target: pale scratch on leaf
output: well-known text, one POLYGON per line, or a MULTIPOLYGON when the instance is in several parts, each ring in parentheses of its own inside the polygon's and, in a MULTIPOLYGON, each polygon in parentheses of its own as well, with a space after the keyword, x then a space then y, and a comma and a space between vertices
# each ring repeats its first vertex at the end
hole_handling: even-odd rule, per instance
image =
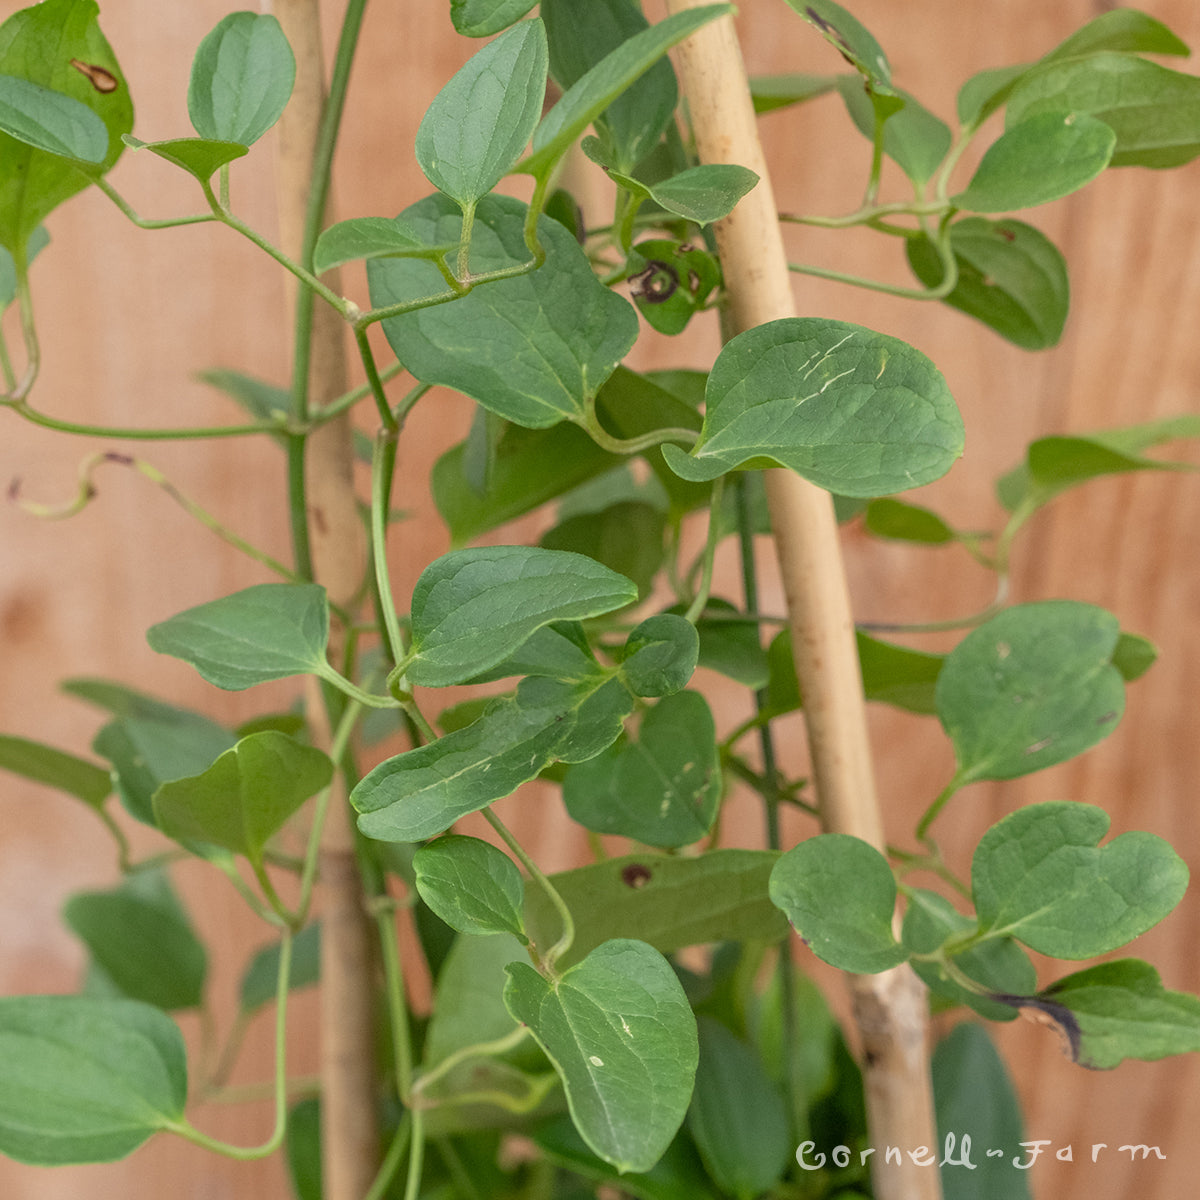
POLYGON ((588 1060, 591 1065, 595 1067, 603 1067, 604 1063, 602 1059, 595 1055, 591 1055, 588 1060))

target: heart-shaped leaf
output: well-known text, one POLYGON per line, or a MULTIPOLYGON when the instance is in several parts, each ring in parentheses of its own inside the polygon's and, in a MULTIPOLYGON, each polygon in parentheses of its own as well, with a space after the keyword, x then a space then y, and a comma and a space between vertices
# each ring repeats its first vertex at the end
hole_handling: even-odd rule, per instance
POLYGON ((1174 71, 1131 54, 1108 52, 1041 65, 1025 74, 1011 95, 1006 112, 1006 125, 1010 129, 1035 117, 1073 113, 1098 119, 1114 131, 1116 138, 1110 166, 1137 165, 1160 168, 1182 165, 1200 154, 1200 78, 1174 71))
POLYGON ((938 716, 955 746, 959 783, 980 779, 1011 779, 1072 758, 1103 739, 1115 726, 1124 710, 1124 682, 1111 661, 1120 634, 1116 618, 1100 608, 1071 601, 1050 601, 1009 608, 967 635, 947 658, 937 682, 936 699, 938 716))
POLYGON ((127 883, 114 890, 77 893, 70 898, 64 909, 64 921, 85 944, 92 959, 125 997, 169 1010, 196 1008, 202 1004, 207 970, 207 954, 166 877, 151 872, 131 877, 127 883))
POLYGON ((1064 1034, 1074 1060, 1091 1069, 1111 1069, 1127 1058, 1149 1061, 1200 1050, 1200 997, 1163 988, 1159 974, 1152 966, 1134 958, 1104 963, 1060 979, 1028 1002, 1042 1015, 1052 1018, 1064 1034))
POLYGON ((448 834, 415 851, 413 862, 417 890, 427 905, 449 925, 460 933, 475 934, 509 933, 524 940, 522 909, 524 890, 519 870, 509 857, 496 847, 476 838, 448 834))
MULTIPOLYGON (((930 179, 949 151, 952 140, 950 128, 939 118, 906 93, 897 93, 903 100, 903 108, 889 116, 883 130, 883 149, 914 183, 922 186, 930 179)), ((837 80, 838 90, 857 128, 870 140, 875 137, 875 97, 863 88, 861 77, 842 74, 837 80)))
POLYGON ((0 1055, 4 1063, 4 1086, 0 1090, 0 1152, 18 1161, 42 1166, 114 1161, 127 1156, 157 1132, 182 1121, 187 1095, 187 1074, 184 1042, 176 1024, 158 1008, 131 1000, 102 1000, 73 996, 24 996, 0 998, 0 1055))
POLYGON ((294 55, 276 17, 248 12, 234 12, 223 18, 202 41, 193 59, 188 95, 188 110, 193 126, 202 139, 250 146, 278 121, 293 91, 296 68, 294 55))
POLYGON ((685 480, 706 481, 740 467, 778 464, 792 469, 819 486, 848 496, 878 496, 919 486, 943 475, 962 451, 964 433, 961 418, 939 371, 924 355, 902 341, 848 323, 816 318, 793 318, 762 324, 731 339, 719 354, 707 383, 704 428, 690 455, 670 444, 662 449, 669 467, 685 480))
POLYGON ((475 723, 381 763, 358 783, 349 798, 360 814, 358 826, 366 836, 385 841, 419 841, 445 831, 457 819, 508 795, 557 760, 571 761, 598 753, 620 735, 623 721, 633 707, 633 698, 618 679, 600 677, 577 683, 534 677, 522 682, 516 695, 497 699, 475 723))
MULTIPOLYGON (((1010 219, 993 221, 980 217, 968 217, 954 223, 950 230, 950 246, 958 265, 958 281, 943 302, 983 322, 1015 344, 1031 351, 1055 345, 1061 337, 1069 307, 1069 283, 1065 260, 1060 252, 1040 231, 1022 222, 1010 219)), ((936 287, 943 278, 942 262, 931 242, 923 236, 907 240, 908 261, 915 274, 927 287, 936 287)))
POLYGON ((512 27, 478 51, 451 79, 433 100, 418 129, 415 148, 419 165, 431 184, 469 210, 517 163, 541 117, 548 69, 546 34, 542 21, 535 18, 512 27))
POLYGON ((334 768, 327 755, 271 729, 247 736, 223 754, 202 775, 165 782, 154 797, 154 809, 160 829, 173 838, 216 845, 247 857, 254 865, 260 865, 267 842, 309 797, 329 784, 334 768))
POLYGON ((1083 803, 1057 802, 1027 806, 1001 820, 982 837, 972 861, 972 888, 981 932, 1014 938, 1038 952, 1059 958, 1080 959, 1105 953, 1122 946, 1156 924, 1174 908, 1187 888, 1187 867, 1165 840, 1146 832, 1123 833, 1102 848, 1097 845, 1109 828, 1110 818, 1103 810, 1083 803))
POLYGON ((785 852, 771 873, 769 892, 772 902, 782 910, 799 935, 820 959, 844 970, 866 974, 884 971, 906 960, 908 952, 896 940, 891 929, 897 894, 894 875, 884 856, 863 840, 849 835, 832 833, 808 838, 785 852))
POLYGON ((329 609, 324 588, 314 584, 271 583, 255 586, 185 611, 148 629, 147 640, 154 650, 190 662, 207 681, 226 690, 242 690, 259 683, 306 673, 322 674, 326 671, 325 650, 329 633, 329 609))
POLYGON ((981 213, 1004 212, 1048 203, 1078 190, 1102 172, 1112 157, 1117 138, 1113 130, 1102 121, 1083 112, 1072 111, 1068 113, 1050 112, 1032 115, 1010 128, 988 149, 965 190, 950 198, 958 208, 981 213))
POLYGON ((408 657, 401 665, 411 684, 438 687, 465 682, 508 658, 538 629, 552 622, 581 620, 617 609, 638 599, 634 583, 583 555, 538 547, 500 546, 454 550, 432 562, 421 574, 412 595, 412 640, 408 657))
MULTIPOLYGON (((582 421, 587 403, 635 342, 639 326, 633 306, 598 281, 578 241, 556 221, 542 221, 538 226, 547 261, 537 271, 478 287, 453 303, 425 308, 383 321, 383 329, 398 357, 421 382, 451 387, 477 400, 493 413, 529 428, 545 428, 565 419, 582 421)), ((470 248, 470 271, 480 273, 531 261, 524 234, 526 207, 515 199, 492 194, 478 203, 470 248)), ((382 307, 445 293, 445 281, 434 264, 408 259, 374 259, 367 263, 372 304, 382 307)), ((438 194, 402 212, 400 219, 429 246, 459 243, 463 216, 451 198, 438 194)))
POLYGON ((660 700, 642 719, 637 739, 572 767, 564 778, 563 798, 572 819, 595 832, 619 834, 653 846, 676 848, 694 843, 708 833, 716 817, 723 788, 712 715, 704 698, 697 692, 681 691, 660 700))
POLYGON ((603 944, 556 980, 548 980, 526 964, 511 964, 504 1002, 515 1019, 527 1025, 560 1073, 574 1125, 594 1152, 621 1171, 648 1171, 662 1155, 684 1119, 693 1090, 698 1054, 695 1017, 676 975, 662 955, 641 941, 618 939, 603 944))
MULTIPOLYGON (((125 147, 120 137, 132 129, 133 111, 125 81, 111 49, 97 25, 97 0, 45 0, 15 13, 4 22, 0 45, 0 76, 15 78, 62 96, 86 108, 100 120, 106 131, 105 149, 97 162, 66 158, 0 132, 0 244, 16 258, 23 257, 29 239, 42 220, 60 204, 113 167, 125 147)), ((88 118, 80 118, 82 126, 94 130, 84 138, 90 144, 96 128, 88 118)), ((86 149, 72 142, 67 149, 86 149)))

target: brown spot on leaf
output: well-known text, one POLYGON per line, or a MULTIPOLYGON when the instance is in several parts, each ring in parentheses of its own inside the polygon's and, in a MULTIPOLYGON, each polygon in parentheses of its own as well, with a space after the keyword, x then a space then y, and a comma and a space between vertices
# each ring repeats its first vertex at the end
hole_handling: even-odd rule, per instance
POLYGON ((652 873, 649 867, 642 864, 631 864, 622 868, 621 875, 622 881, 628 886, 635 889, 643 888, 652 879, 652 873))
POLYGON ((657 260, 652 260, 643 271, 630 277, 630 289, 631 295, 648 303, 654 304, 664 302, 672 296, 679 286, 679 274, 671 265, 657 260))
POLYGON ((119 87, 119 81, 113 73, 98 65, 85 63, 77 59, 72 59, 69 64, 82 73, 89 80, 96 91, 105 94, 114 92, 119 87))

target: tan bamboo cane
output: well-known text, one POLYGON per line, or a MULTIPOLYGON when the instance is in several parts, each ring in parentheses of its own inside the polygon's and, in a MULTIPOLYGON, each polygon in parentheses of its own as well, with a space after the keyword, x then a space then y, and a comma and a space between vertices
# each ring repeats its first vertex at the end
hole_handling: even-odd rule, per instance
MULTIPOLYGON (((797 674, 801 684, 814 782, 824 830, 854 835, 884 850, 884 833, 876 794, 852 616, 831 497, 787 470, 766 471, 766 485, 776 550, 785 591, 797 674)), ((702 162, 742 164, 758 173, 760 182, 714 230, 725 281, 729 333, 797 315, 770 179, 764 159, 733 18, 725 17, 706 25, 678 48, 679 72, 702 162)), ((937 1141, 928 1064, 928 1021, 924 989, 906 965, 880 975, 848 976, 860 1038, 867 1099, 875 1194, 879 1200, 937 1200, 941 1193, 937 1168, 915 1164, 908 1153, 923 1147, 936 1158, 937 1141), (886 1146, 900 1147, 902 1162, 882 1162, 886 1146)), ((700 6, 705 0, 666 0, 671 12, 700 6)))
MULTIPOLYGON (((319 867, 322 932, 321 954, 320 1051, 323 1197, 327 1200, 360 1200, 370 1188, 380 1161, 372 1012, 374 960, 372 926, 366 914, 349 810, 344 793, 332 797, 320 847, 319 867)), ((320 35, 319 0, 274 0, 273 7, 297 59, 296 87, 280 124, 277 169, 278 208, 282 248, 294 256, 302 246, 315 149, 325 100, 324 66, 320 35)), ((366 559, 365 540, 354 491, 351 431, 347 418, 326 424, 307 438, 306 489, 314 574, 336 603, 347 605, 359 589, 366 559)), ((309 390, 310 401, 321 404, 345 392, 347 384, 345 329, 338 315, 320 303, 313 312, 309 390)), ((315 687, 308 698, 314 715, 323 711, 315 687)))

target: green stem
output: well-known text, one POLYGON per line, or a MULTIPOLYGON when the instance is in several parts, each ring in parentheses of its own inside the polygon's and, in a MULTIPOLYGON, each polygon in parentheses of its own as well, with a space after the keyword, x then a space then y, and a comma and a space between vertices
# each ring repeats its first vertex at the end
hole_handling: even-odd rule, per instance
POLYGON ((376 364, 373 351, 369 342, 367 330, 355 326, 354 332, 359 355, 367 375, 370 392, 375 401, 378 412, 385 429, 393 434, 398 430, 398 425, 389 405, 381 377, 376 364))
POLYGON ((329 663, 323 662, 319 665, 314 663, 313 672, 346 696, 367 707, 396 709, 404 706, 392 696, 379 696, 366 691, 341 674, 329 663))
POLYGON ((363 1200, 383 1200, 387 1193, 409 1143, 411 1132, 411 1117, 406 1113, 397 1127, 375 1178, 363 1200))
POLYGON ((275 1095, 275 1126, 267 1141, 256 1147, 240 1147, 223 1142, 199 1131, 184 1118, 177 1122, 167 1123, 166 1128, 205 1148, 239 1161, 247 1161, 263 1158, 275 1152, 282 1143, 286 1131, 287 1115, 286 1037, 287 1023, 287 1009, 292 953, 292 937, 286 930, 281 941, 276 991, 275 1051, 274 1091, 275 1095))
POLYGON ((484 816, 525 868, 531 877, 543 891, 558 915, 562 926, 562 933, 559 939, 542 957, 542 962, 547 971, 553 972, 556 961, 568 951, 574 940, 575 930, 573 918, 561 895, 489 806, 482 810, 484 816))
POLYGON ((432 1084, 443 1078, 463 1062, 476 1058, 494 1058, 520 1045, 529 1034, 528 1026, 520 1025, 502 1037, 490 1041, 468 1045, 460 1048, 443 1059, 417 1079, 412 1090, 414 1098, 422 1093, 432 1084))
POLYGON ((7 346, 2 330, 0 330, 0 373, 3 377, 5 385, 5 393, 11 393, 16 387, 16 377, 7 346))
POLYGON ((147 219, 140 217, 131 206, 115 189, 103 175, 93 180, 96 187, 111 200, 130 221, 139 228, 149 230, 171 228, 202 223, 210 223, 218 220, 217 216, 212 212, 186 216, 181 218, 147 219))
POLYGON ((423 1161, 425 1141, 424 1115, 421 1109, 411 1110, 411 1145, 404 1200, 418 1200, 423 1170, 423 1161))
POLYGON ((145 429, 102 426, 62 420, 33 409, 25 402, 14 403, 9 401, 5 404, 20 416, 34 424, 67 434, 125 440, 187 440, 234 437, 258 434, 279 434, 285 431, 276 423, 264 423, 172 429, 145 429))
POLYGON ((928 831, 930 827, 952 796, 960 789, 964 782, 957 771, 951 780, 930 805, 922 816, 916 828, 915 835, 918 840, 929 844, 928 831))
POLYGON ((395 422, 391 428, 380 431, 373 445, 371 518, 372 555, 379 609, 384 625, 385 650, 394 666, 403 659, 405 652, 404 636, 395 607, 388 568, 386 540, 397 443, 395 422))
POLYGON ((724 492, 725 476, 719 476, 714 482, 710 497, 708 530, 702 562, 701 580, 691 603, 684 615, 685 619, 694 625, 698 620, 709 600, 713 576, 716 549, 720 534, 721 515, 720 511, 724 492))
POLYGON ((380 897, 374 904, 374 916, 378 932, 386 998, 394 1055, 394 1079, 397 1095, 406 1106, 410 1105, 413 1086, 413 1047, 407 1009, 403 965, 399 954, 395 916, 396 905, 386 897, 380 897))
POLYGON ((683 428, 661 428, 633 438, 620 438, 609 433, 600 422, 595 410, 594 397, 586 406, 583 419, 578 422, 581 426, 601 448, 615 454, 628 455, 638 454, 666 442, 680 442, 689 447, 695 444, 698 437, 697 431, 683 428))

